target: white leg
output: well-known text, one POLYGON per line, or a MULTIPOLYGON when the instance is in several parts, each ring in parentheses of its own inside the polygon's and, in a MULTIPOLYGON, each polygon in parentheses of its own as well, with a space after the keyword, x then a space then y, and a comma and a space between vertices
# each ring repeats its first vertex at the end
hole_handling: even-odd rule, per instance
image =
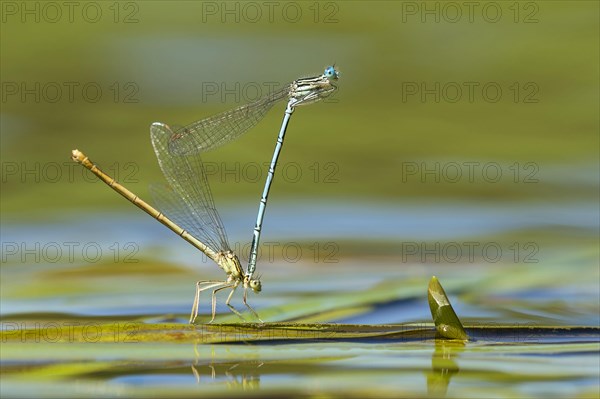
POLYGON ((191 314, 189 324, 193 324, 198 314, 199 301, 200 291, 200 284, 199 280, 196 284, 196 291, 191 314))
POLYGON ((229 302, 238 285, 236 284, 229 284, 222 287, 220 287, 213 291, 213 317, 211 321, 210 320, 211 324, 215 318, 215 316, 217 309, 217 292, 218 292, 225 289, 226 288, 231 288, 231 292, 227 298, 227 302, 225 302, 225 304, 230 307, 228 308, 240 318, 244 321, 244 318, 240 312, 238 312, 236 308, 229 304, 229 302))
POLYGON ((260 323, 264 323, 262 319, 260 318, 258 314, 247 302, 247 290, 245 287, 243 297, 243 303, 259 321, 260 323))
POLYGON ((226 304, 230 309, 233 313, 234 313, 244 321, 246 321, 246 320, 242 315, 234 306, 230 304, 232 297, 238 286, 238 284, 237 284, 232 287, 232 291, 230 293, 227 299, 226 304))
MULTIPOLYGON (((189 323, 193 324, 198 315, 199 307, 199 302, 200 292, 209 289, 213 288, 219 285, 226 284, 226 281, 219 281, 214 280, 210 281, 198 281, 196 284, 196 292, 189 323), (206 286, 201 288, 201 285, 205 285, 206 286)), ((214 319, 214 314, 213 317, 214 319)))

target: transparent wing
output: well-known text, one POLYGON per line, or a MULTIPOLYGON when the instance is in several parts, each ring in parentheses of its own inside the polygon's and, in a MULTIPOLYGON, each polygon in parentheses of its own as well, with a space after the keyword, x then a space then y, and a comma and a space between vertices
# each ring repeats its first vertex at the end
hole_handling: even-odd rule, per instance
POLYGON ((179 225, 216 252, 230 250, 226 233, 222 222, 215 206, 202 162, 199 155, 189 156, 180 156, 172 155, 169 151, 169 141, 173 134, 172 130, 167 125, 160 123, 153 123, 151 127, 151 139, 159 165, 170 187, 155 186, 151 188, 159 209, 179 225))
POLYGON ((211 230, 199 225, 196 221, 201 219, 197 212, 187 206, 167 184, 152 183, 149 188, 155 207, 161 212, 178 225, 215 252, 220 251, 222 246, 219 238, 212 234, 211 230))
POLYGON ((169 151, 175 155, 189 155, 212 150, 238 138, 260 122, 274 104, 288 97, 291 85, 287 85, 283 88, 256 101, 239 107, 192 123, 174 131, 169 140, 169 151))

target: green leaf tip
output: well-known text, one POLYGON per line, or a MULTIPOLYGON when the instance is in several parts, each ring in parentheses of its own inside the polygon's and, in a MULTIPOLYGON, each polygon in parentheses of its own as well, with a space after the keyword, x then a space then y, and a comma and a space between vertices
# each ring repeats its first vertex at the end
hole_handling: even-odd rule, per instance
POLYGON ((449 339, 468 340, 468 336, 463 326, 455 312, 442 286, 436 277, 432 276, 428 286, 428 300, 433 320, 435 324, 438 335, 444 338, 449 339))

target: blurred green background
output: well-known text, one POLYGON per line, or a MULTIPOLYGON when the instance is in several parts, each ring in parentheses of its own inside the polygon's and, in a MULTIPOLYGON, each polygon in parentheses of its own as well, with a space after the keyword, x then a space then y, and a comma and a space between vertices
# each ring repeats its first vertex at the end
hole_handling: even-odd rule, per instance
MULTIPOLYGON (((80 4, 72 9, 28 2, 29 15, 22 4, 5 2, 2 9, 2 217, 4 221, 64 219, 79 210, 136 212, 129 205, 69 162, 70 150, 77 147, 144 196, 148 183, 162 179, 149 141, 149 123, 156 121, 182 125, 251 100, 272 84, 278 87, 300 76, 315 74, 334 62, 342 73, 336 97, 327 102, 300 108, 292 120, 271 199, 273 206, 284 206, 289 199, 362 203, 443 202, 455 200, 480 203, 598 201, 598 6, 597 2, 479 3, 474 8, 434 2, 308 2, 280 3, 271 10, 260 2, 137 2, 80 4)), ((282 103, 255 129, 236 142, 204 157, 215 169, 211 181, 218 206, 257 203, 283 110, 282 103), (261 178, 249 168, 261 163, 261 178)))

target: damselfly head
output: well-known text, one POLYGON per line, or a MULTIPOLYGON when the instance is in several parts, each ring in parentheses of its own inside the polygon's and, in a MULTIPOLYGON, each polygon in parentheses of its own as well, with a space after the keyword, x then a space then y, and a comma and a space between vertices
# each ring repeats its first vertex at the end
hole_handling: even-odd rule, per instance
POLYGON ((337 80, 339 77, 339 70, 338 72, 335 68, 335 65, 331 66, 329 66, 325 69, 324 74, 325 77, 330 80, 337 80))
POLYGON ((255 279, 249 279, 247 282, 247 286, 249 286, 253 291, 257 293, 261 291, 262 287, 262 285, 259 277, 255 279))

